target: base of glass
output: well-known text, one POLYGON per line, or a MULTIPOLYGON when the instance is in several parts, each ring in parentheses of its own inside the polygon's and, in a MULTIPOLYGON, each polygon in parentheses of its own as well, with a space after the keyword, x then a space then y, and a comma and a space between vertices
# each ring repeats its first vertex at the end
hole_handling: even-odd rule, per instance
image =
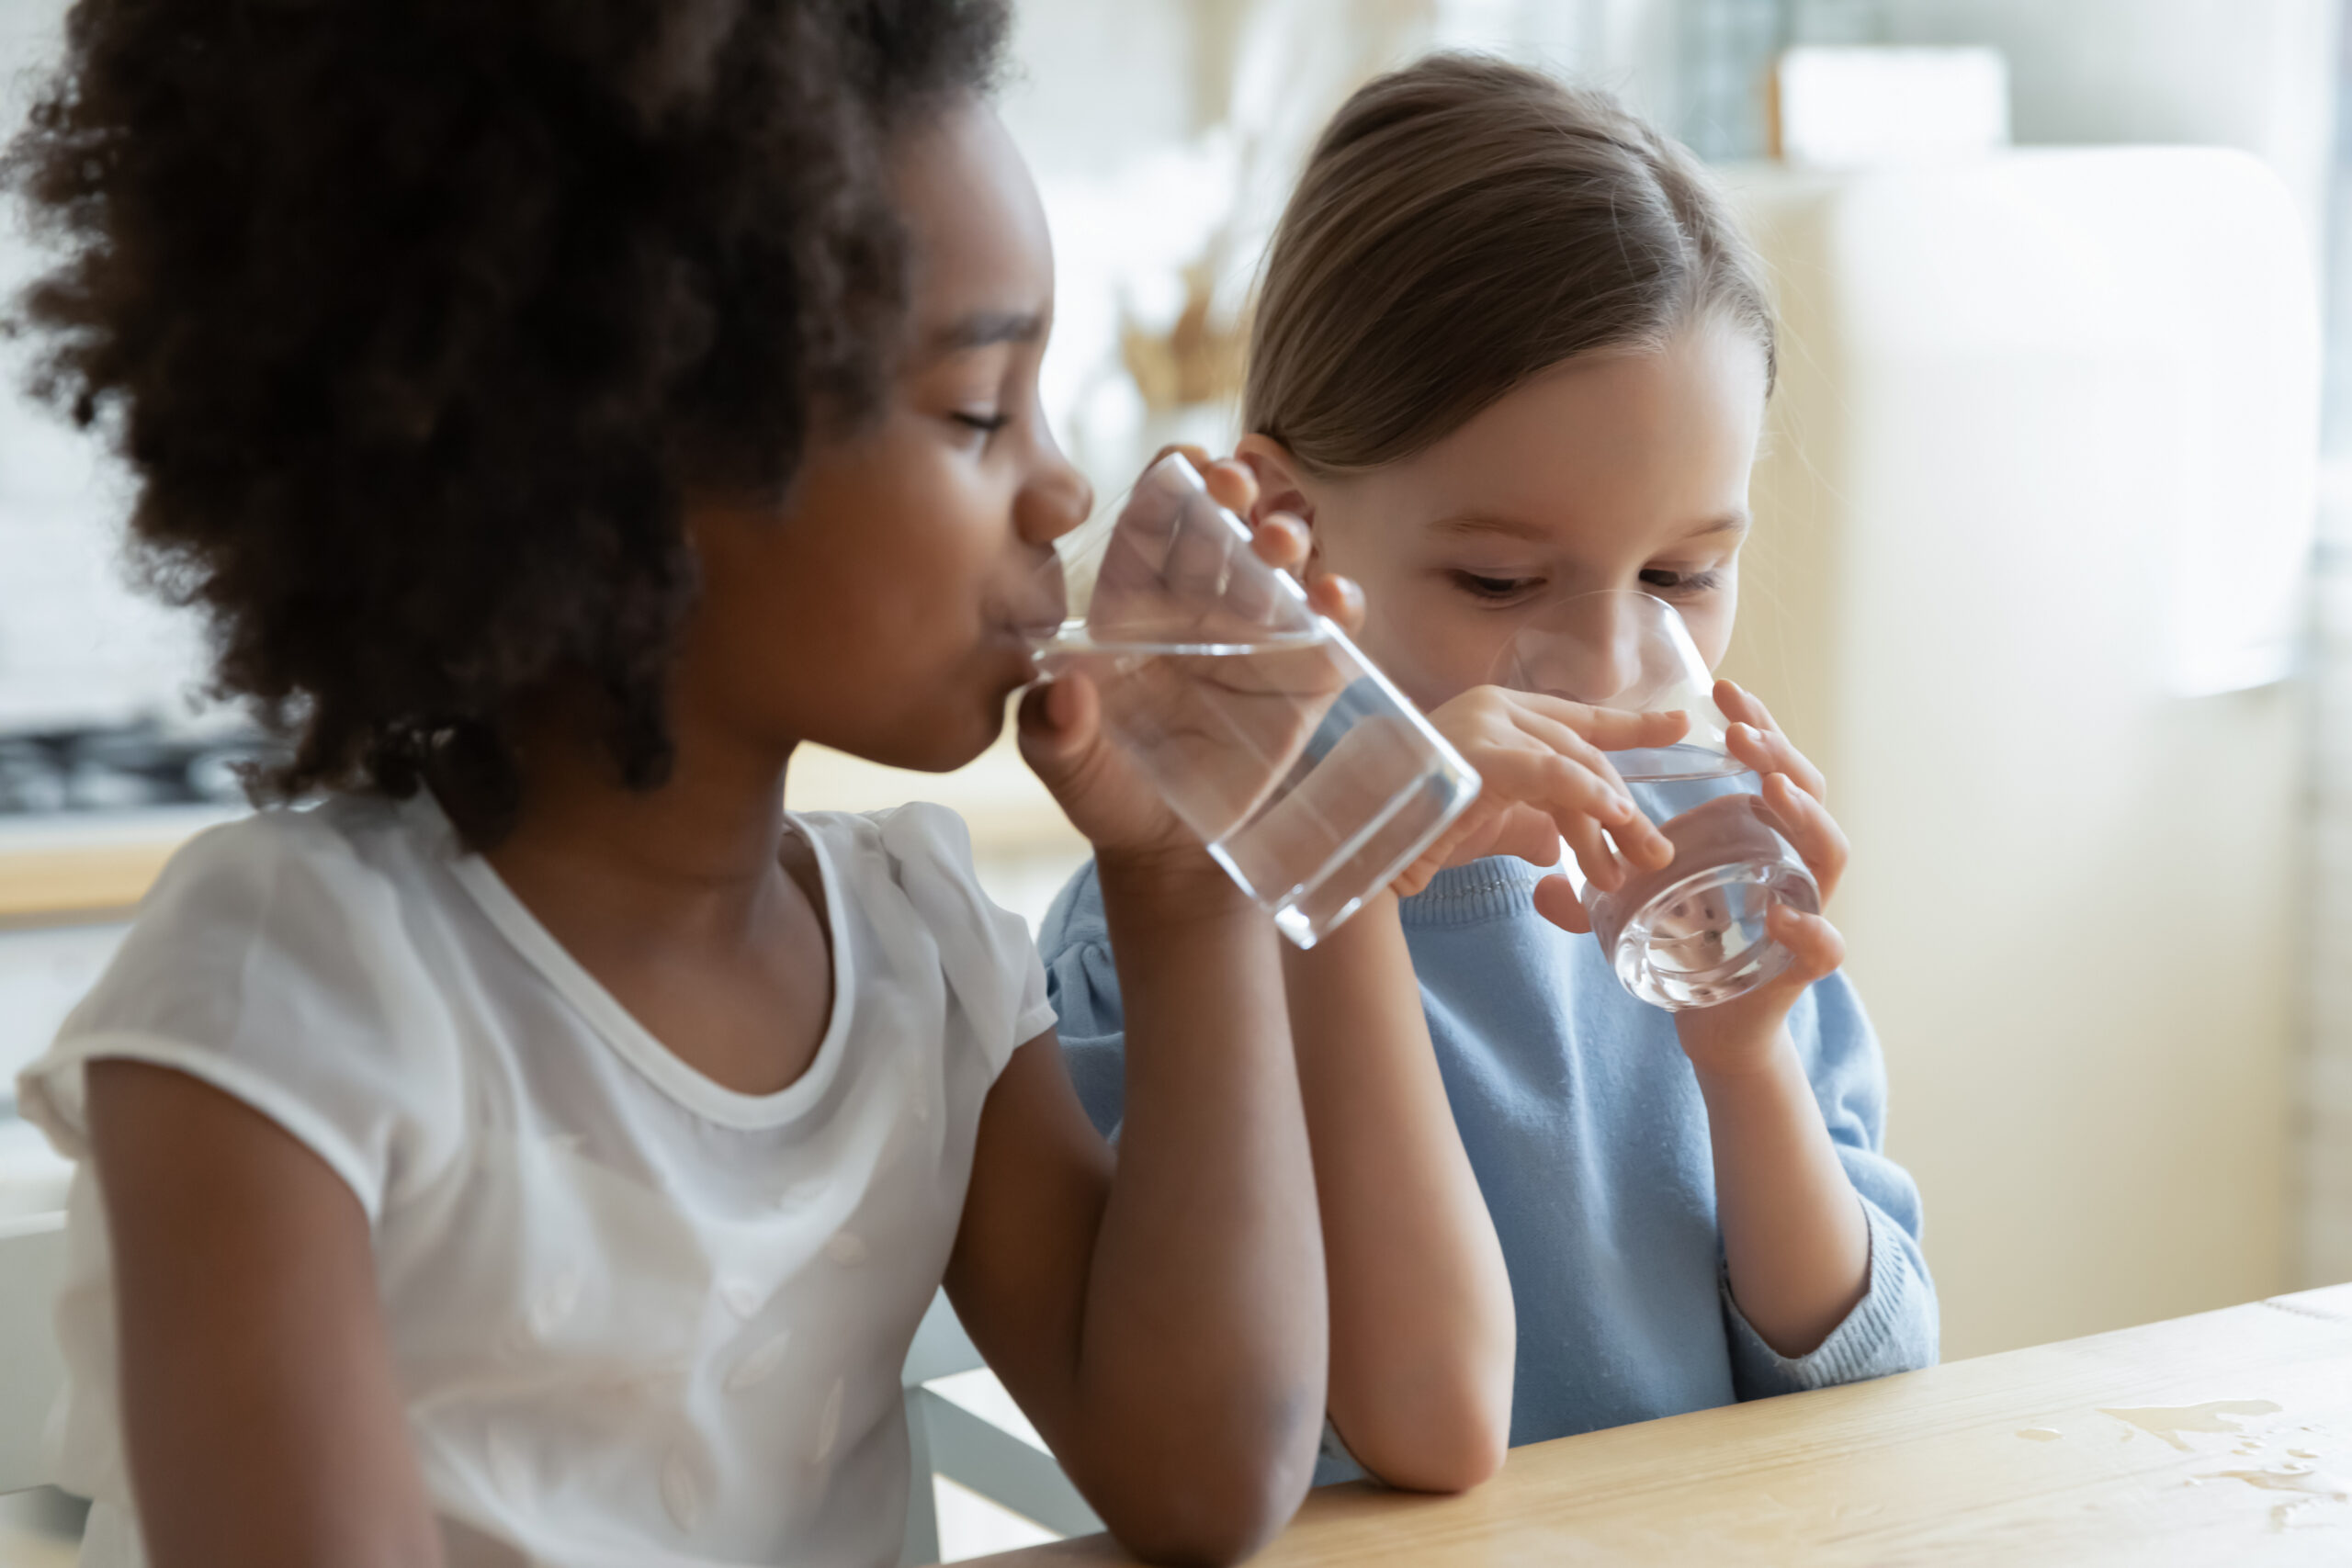
POLYGON ((1745 861, 1705 867, 1670 884, 1634 910, 1604 945, 1613 970, 1635 998, 1668 1010, 1690 1010, 1721 1005, 1764 985, 1785 971, 1793 956, 1766 932, 1771 907, 1784 903, 1809 914, 1819 912, 1819 892, 1811 875, 1792 852, 1770 861, 1745 861))
POLYGON ((1334 853, 1312 877, 1272 899, 1253 889, 1246 874, 1213 843, 1209 850, 1242 886, 1269 909, 1279 932, 1295 946, 1306 951, 1350 918, 1367 899, 1388 886, 1474 800, 1480 786, 1476 776, 1441 764, 1393 805, 1389 811, 1334 853))

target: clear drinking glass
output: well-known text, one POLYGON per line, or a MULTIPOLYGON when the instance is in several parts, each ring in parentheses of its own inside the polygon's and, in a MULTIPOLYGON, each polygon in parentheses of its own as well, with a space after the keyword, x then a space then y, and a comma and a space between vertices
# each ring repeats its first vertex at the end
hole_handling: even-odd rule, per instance
POLYGON ((1712 699, 1713 677, 1679 614, 1661 599, 1636 592, 1602 592, 1552 602, 1521 625, 1507 649, 1495 683, 1599 706, 1637 712, 1684 711, 1690 721, 1684 739, 1670 747, 1611 752, 1610 758, 1638 807, 1675 847, 1674 860, 1659 871, 1634 869, 1613 893, 1587 884, 1571 854, 1565 863, 1612 969, 1635 998, 1675 1011, 1714 1006, 1746 993, 1784 971, 1792 955, 1765 933, 1768 912, 1778 902, 1815 914, 1821 908, 1817 885, 1762 801, 1760 776, 1727 750, 1726 720, 1712 699))
POLYGON ((1180 454, 1155 463, 1116 512, 1059 540, 1029 621, 1046 673, 1086 672, 1100 692, 1105 729, 1215 857, 1296 946, 1310 947, 1402 871, 1476 795, 1477 775, 1335 626, 1311 609, 1298 582, 1255 554, 1249 527, 1210 497, 1200 476, 1180 454))

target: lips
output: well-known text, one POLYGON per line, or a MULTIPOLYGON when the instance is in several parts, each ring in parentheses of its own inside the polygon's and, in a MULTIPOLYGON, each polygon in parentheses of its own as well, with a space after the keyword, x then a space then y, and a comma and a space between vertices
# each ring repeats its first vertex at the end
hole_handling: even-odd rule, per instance
POLYGON ((1001 647, 1011 659, 1017 660, 1021 671, 1016 685, 1024 685, 1037 679, 1041 672, 1037 665, 1036 649, 1037 639, 1019 626, 1000 622, 990 626, 989 642, 1001 647))
POLYGON ((990 605, 991 619, 1030 646, 1047 641, 1058 633, 1068 615, 1069 593, 1059 558, 1047 551, 1042 559, 1030 562, 1027 569, 1013 575, 999 585, 996 603, 990 605))

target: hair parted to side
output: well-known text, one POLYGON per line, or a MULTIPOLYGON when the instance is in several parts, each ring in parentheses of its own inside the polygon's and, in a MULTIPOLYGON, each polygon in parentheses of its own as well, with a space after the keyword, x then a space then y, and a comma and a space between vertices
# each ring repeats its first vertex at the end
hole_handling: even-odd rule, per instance
POLYGON ((1659 347, 1680 327, 1712 313, 1755 335, 1772 377, 1776 333, 1761 266, 1710 176, 1691 154, 1603 95, 1492 58, 1443 52, 1370 82, 1348 99, 1318 141, 1276 231, 1261 281, 1248 362, 1242 428, 1276 439, 1312 471, 1372 469, 1424 450, 1531 378, 1577 355, 1600 350, 1659 347))
POLYGON ((116 440, 140 482, 130 525, 134 555, 169 595, 209 615, 219 682, 294 741, 290 762, 255 781, 263 797, 352 787, 404 795, 428 781, 471 841, 495 840, 518 807, 514 716, 554 682, 591 694, 617 774, 637 788, 660 783, 672 759, 663 684, 695 581, 681 528, 684 497, 699 489, 782 496, 817 425, 869 412, 885 391, 907 297, 905 238, 886 188, 886 141, 902 121, 990 83, 1007 23, 1002 0, 81 0, 69 16, 67 56, 0 171, 69 256, 20 301, 45 353, 37 389, 116 440))

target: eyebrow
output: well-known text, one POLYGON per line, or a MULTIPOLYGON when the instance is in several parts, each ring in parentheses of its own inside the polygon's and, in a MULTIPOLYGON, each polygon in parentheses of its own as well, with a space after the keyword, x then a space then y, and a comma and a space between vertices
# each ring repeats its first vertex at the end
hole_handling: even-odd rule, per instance
POLYGON ((1709 537, 1727 533, 1744 534, 1751 528, 1751 517, 1745 510, 1721 514, 1702 524, 1684 536, 1685 541, 1709 537))
POLYGON ((928 357, 943 357, 1006 344, 1028 344, 1042 340, 1046 332, 1045 315, 1036 311, 982 311, 971 312, 946 324, 930 336, 923 347, 928 357))
MULTIPOLYGON (((1474 512, 1450 514, 1432 523, 1432 532, 1460 536, 1492 535, 1539 542, 1551 536, 1552 530, 1535 523, 1501 514, 1474 512)), ((1750 526, 1750 518, 1744 511, 1724 513, 1705 521, 1680 536, 1681 543, 1727 533, 1746 533, 1750 526)))
POLYGON ((1551 531, 1531 522, 1498 514, 1482 513, 1464 513, 1447 515, 1437 520, 1430 525, 1433 532, 1464 536, 1490 534, 1532 540, 1547 538, 1551 531))

